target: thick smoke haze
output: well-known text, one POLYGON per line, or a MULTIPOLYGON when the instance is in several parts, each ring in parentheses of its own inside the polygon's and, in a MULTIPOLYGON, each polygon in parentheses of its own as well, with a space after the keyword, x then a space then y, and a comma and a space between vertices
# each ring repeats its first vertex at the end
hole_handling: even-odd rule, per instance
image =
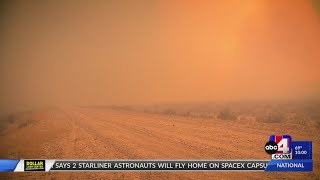
POLYGON ((98 1, 13 1, 1 1, 1 12, 0 16, 1 26, 0 36, 1 108, 5 109, 17 106, 69 105, 126 104, 137 104, 171 102, 267 99, 291 99, 320 97, 320 17, 312 2, 304 0, 286 1, 252 0, 232 1, 98 1))

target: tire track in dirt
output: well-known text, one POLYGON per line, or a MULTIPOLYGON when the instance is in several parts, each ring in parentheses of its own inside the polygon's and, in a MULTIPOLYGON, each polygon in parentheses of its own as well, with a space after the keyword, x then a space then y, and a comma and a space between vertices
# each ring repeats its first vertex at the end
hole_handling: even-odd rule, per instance
MULTIPOLYGON (((114 134, 116 135, 120 135, 118 137, 127 142, 117 142, 121 144, 127 144, 131 146, 125 148, 130 149, 138 149, 142 147, 144 147, 145 151, 138 157, 144 156, 149 158, 154 156, 154 154, 158 154, 164 155, 169 154, 158 150, 163 148, 165 144, 164 145, 164 140, 168 140, 169 141, 165 141, 167 144, 177 145, 175 140, 170 142, 170 139, 159 140, 160 136, 156 135, 153 133, 145 131, 141 128, 141 129, 131 127, 124 124, 122 125, 118 123, 111 122, 105 121, 102 119, 104 122, 99 122, 100 118, 94 118, 95 121, 99 124, 101 129, 106 128, 110 128, 115 130, 118 132, 114 134), (133 137, 138 140, 134 141, 131 141, 132 137, 133 137), (139 139, 143 139, 143 141, 139 141, 139 139), (145 148, 146 147, 148 147, 148 149, 145 148)), ((174 146, 166 146, 167 150, 174 150, 177 152, 183 153, 184 149, 182 148, 178 148, 174 146)), ((82 117, 87 119, 88 121, 92 121, 92 116, 86 114, 80 113, 83 115, 82 117)), ((101 135, 99 136, 105 136, 105 134, 101 135)), ((158 157, 153 157, 156 158, 158 157)))
MULTIPOLYGON (((229 133, 229 131, 215 132, 218 135, 220 135, 220 137, 204 136, 199 136, 202 134, 209 134, 214 132, 201 132, 199 131, 195 133, 192 130, 183 132, 185 131, 178 132, 172 130, 179 128, 176 126, 162 129, 158 128, 162 125, 151 125, 152 121, 144 121, 140 124, 133 122, 128 119, 125 124, 118 121, 113 121, 108 123, 117 124, 130 131, 135 131, 142 135, 151 136, 153 140, 158 142, 158 139, 163 139, 166 143, 171 142, 176 146, 179 145, 184 146, 180 149, 188 149, 188 157, 192 157, 197 159, 202 158, 211 158, 215 159, 224 158, 227 156, 229 157, 233 155, 233 158, 243 157, 246 154, 236 153, 239 152, 236 148, 228 147, 226 143, 221 142, 224 146, 221 147, 218 142, 215 146, 212 142, 216 142, 219 138, 223 138, 226 136, 231 136, 235 137, 235 134, 229 133), (191 152, 194 152, 195 156, 191 156, 191 152), (192 138, 189 134, 193 134, 192 138), (212 153, 214 150, 214 158, 212 153)), ((96 116, 92 115, 92 112, 88 115, 88 111, 84 114, 91 116, 98 120, 104 120, 105 122, 108 120, 99 117, 105 117, 105 114, 93 111, 96 116)), ((250 135, 247 132, 245 135, 246 136, 250 135)), ((263 154, 266 159, 267 155, 263 154)), ((203 127, 202 130, 206 130, 203 127)), ((243 147, 247 147, 245 144, 243 147)), ((183 126, 184 124, 180 125, 183 126)), ((220 131, 220 129, 217 130, 220 131)))
MULTIPOLYGON (((136 175, 143 175, 144 178, 151 179, 149 178, 153 175, 157 177, 159 177, 159 176, 163 178, 164 177, 170 178, 179 177, 181 178, 184 177, 183 179, 188 179, 188 175, 187 174, 175 173, 169 173, 163 172, 159 173, 155 172, 148 173, 142 172, 144 173, 136 173, 136 175)), ((144 154, 138 154, 137 158, 134 159, 146 159, 142 157, 147 157, 147 159, 151 159, 153 158, 150 158, 144 154)), ((176 148, 176 151, 170 151, 170 153, 174 152, 177 154, 181 153, 182 152, 177 152, 180 148, 179 146, 177 150, 176 148)), ((142 145, 141 144, 137 144, 136 147, 126 147, 129 148, 138 148, 142 145)), ((85 119, 92 122, 92 121, 91 117, 87 116, 85 119)), ((156 152, 157 154, 162 153, 157 151, 159 150, 158 148, 158 150, 153 152, 153 150, 150 151, 154 153, 156 152)), ((131 179, 132 177, 132 173, 130 176, 128 173, 125 173, 127 177, 129 175, 130 177, 131 179)), ((163 152, 167 151, 165 149, 164 151, 162 146, 162 152, 163 152)), ((121 133, 128 133, 126 132, 122 130, 121 133)), ((118 138, 118 142, 121 143, 122 143, 122 139, 120 142, 118 138)), ((113 126, 108 126, 109 128, 113 128, 113 126)), ((135 132, 134 130, 130 130, 130 132, 135 132)), ((97 124, 102 124, 97 122, 97 124)), ((127 158, 122 158, 125 159, 129 159, 127 158)), ((184 154, 186 153, 185 151, 184 154)), ((82 118, 84 118, 83 116, 82 118)), ((134 137, 136 137, 135 135, 134 137)), ((145 136, 144 138, 146 138, 145 136)), ((207 176, 206 174, 205 176, 207 176)))
MULTIPOLYGON (((54 159, 118 159, 125 159, 128 157, 126 153, 119 151, 118 147, 113 146, 110 142, 107 142, 97 136, 94 132, 87 129, 81 126, 78 121, 79 117, 73 114, 73 112, 64 111, 62 110, 59 115, 64 116, 64 120, 69 126, 69 131, 61 135, 61 137, 53 139, 53 140, 46 143, 47 146, 45 154, 46 154, 54 159), (60 152, 57 154, 54 152, 60 152)), ((52 173, 46 174, 45 179, 58 179, 62 178, 75 179, 83 179, 96 178, 105 179, 105 177, 120 177, 123 175, 117 173, 111 172, 107 174, 96 173, 94 176, 90 173, 86 172, 74 173, 60 173, 52 173)), ((136 174, 132 174, 131 177, 140 177, 136 174)))

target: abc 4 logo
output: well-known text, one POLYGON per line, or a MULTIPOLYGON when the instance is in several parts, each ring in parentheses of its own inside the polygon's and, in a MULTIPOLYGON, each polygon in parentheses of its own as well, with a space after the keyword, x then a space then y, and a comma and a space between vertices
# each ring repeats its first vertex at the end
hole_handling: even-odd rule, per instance
POLYGON ((272 135, 269 139, 270 141, 265 144, 265 151, 269 154, 286 154, 291 153, 291 136, 285 135, 276 135, 278 136, 272 135))

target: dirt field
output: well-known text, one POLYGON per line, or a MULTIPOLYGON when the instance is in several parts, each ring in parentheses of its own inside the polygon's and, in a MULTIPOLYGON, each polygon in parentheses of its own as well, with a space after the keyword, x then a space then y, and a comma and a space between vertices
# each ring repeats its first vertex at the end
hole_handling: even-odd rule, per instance
POLYGON ((265 153, 264 146, 270 134, 290 134, 294 140, 313 140, 314 173, 269 173, 257 172, 253 173, 245 172, 134 172, 127 173, 123 172, 114 173, 104 172, 90 173, 85 172, 67 173, 1 173, 0 178, 19 179, 39 179, 87 179, 91 178, 104 179, 209 179, 217 178, 238 179, 268 179, 272 178, 279 179, 295 178, 300 179, 320 179, 319 172, 320 162, 319 155, 320 143, 319 129, 314 126, 305 127, 300 125, 290 124, 264 123, 253 121, 229 121, 150 114, 102 108, 93 108, 65 107, 39 110, 25 116, 20 120, 10 124, 0 137, 0 158, 28 159, 213 159, 270 159, 269 155, 265 153))

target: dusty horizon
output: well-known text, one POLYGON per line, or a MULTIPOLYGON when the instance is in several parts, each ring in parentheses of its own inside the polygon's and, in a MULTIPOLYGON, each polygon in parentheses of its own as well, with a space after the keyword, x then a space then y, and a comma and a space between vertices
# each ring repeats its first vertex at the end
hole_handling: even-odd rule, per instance
POLYGON ((211 101, 305 99, 320 98, 320 22, 319 5, 311 1, 248 1, 197 2, 189 1, 93 1, 64 2, 60 1, 2 1, 1 10, 0 52, 1 90, 1 110, 23 105, 34 106, 54 105, 139 104, 211 101))

